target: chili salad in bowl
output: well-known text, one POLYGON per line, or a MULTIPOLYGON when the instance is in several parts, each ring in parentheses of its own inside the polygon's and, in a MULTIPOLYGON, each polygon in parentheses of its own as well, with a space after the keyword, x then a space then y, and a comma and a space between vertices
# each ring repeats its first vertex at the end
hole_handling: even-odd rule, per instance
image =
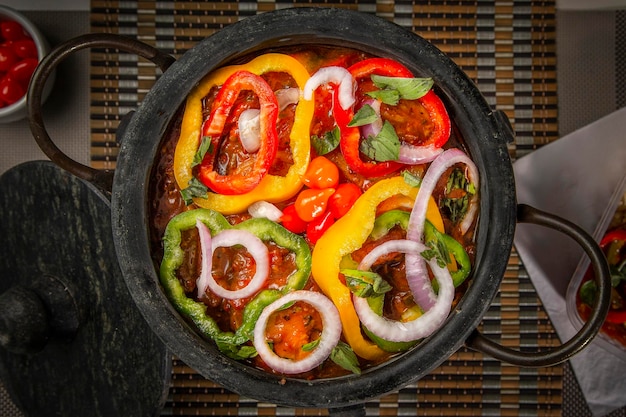
POLYGON ((305 379, 329 378, 363 371, 417 345, 440 328, 469 285, 475 256, 479 174, 431 79, 418 76, 394 59, 371 56, 355 49, 312 45, 300 48, 285 48, 261 53, 210 73, 194 88, 163 141, 150 183, 150 223, 152 254, 164 292, 176 310, 225 355, 271 373, 305 379))

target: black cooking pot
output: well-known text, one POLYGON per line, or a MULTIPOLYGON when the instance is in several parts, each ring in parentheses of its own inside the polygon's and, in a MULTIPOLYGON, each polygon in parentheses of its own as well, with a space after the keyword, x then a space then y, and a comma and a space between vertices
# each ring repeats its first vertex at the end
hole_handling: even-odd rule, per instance
POLYGON ((120 127, 121 147, 112 184, 112 220, 117 256, 130 292, 152 329, 177 356, 204 376, 244 396, 276 404, 301 407, 328 407, 338 412, 352 409, 367 400, 391 392, 426 375, 464 345, 518 366, 547 366, 565 361, 586 346, 597 333, 608 311, 610 290, 608 268, 601 251, 590 236, 569 222, 516 203, 514 177, 506 143, 513 141, 513 133, 505 115, 490 108, 475 85, 448 57, 424 39, 396 25, 371 15, 337 9, 301 8, 271 12, 251 17, 227 27, 199 43, 177 61, 137 41, 112 35, 89 35, 77 38, 55 49, 38 68, 29 92, 31 127, 36 140, 51 159, 76 174, 105 188, 110 187, 112 175, 72 162, 53 145, 43 126, 40 103, 41 91, 46 77, 65 56, 87 47, 112 47, 136 53, 152 60, 165 71, 147 95, 139 109, 120 127), (173 308, 162 291, 150 254, 148 223, 148 184, 160 142, 187 95, 207 72, 250 54, 271 48, 308 44, 347 46, 375 55, 396 59, 420 76, 433 77, 438 92, 465 141, 482 179, 480 189, 481 200, 475 265, 471 285, 442 328, 413 349, 383 364, 356 375, 309 381, 274 376, 223 356, 211 342, 203 339, 173 308), (509 259, 516 221, 537 223, 563 231, 579 242, 592 259, 600 289, 599 302, 590 320, 573 339, 559 347, 542 352, 517 352, 495 344, 475 330, 497 292, 509 259))

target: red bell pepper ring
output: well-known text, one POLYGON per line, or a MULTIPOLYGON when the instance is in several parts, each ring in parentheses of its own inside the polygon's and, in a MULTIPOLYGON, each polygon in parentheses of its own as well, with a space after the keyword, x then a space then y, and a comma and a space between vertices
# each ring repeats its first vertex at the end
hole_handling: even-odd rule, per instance
POLYGON ((204 123, 202 127, 202 137, 211 137, 211 144, 200 165, 198 179, 216 193, 228 195, 243 194, 253 190, 268 172, 276 156, 278 145, 276 125, 278 113, 278 104, 274 92, 263 78, 248 71, 241 70, 234 73, 224 82, 214 101, 210 117, 204 123), (261 145, 256 154, 252 170, 244 173, 237 172, 225 175, 219 174, 214 168, 216 157, 219 151, 223 131, 226 121, 239 94, 243 90, 253 91, 259 99, 260 107, 260 131, 261 145))
MULTIPOLYGON (((442 147, 450 137, 451 127, 451 122, 445 106, 439 97, 431 89, 427 94, 417 99, 427 112, 433 124, 433 130, 428 140, 420 145, 426 146, 431 145, 438 148, 442 147)), ((366 77, 373 75, 372 74, 392 77, 413 78, 414 76, 410 70, 400 63, 394 60, 386 58, 372 58, 358 62, 347 69, 355 80, 366 77)), ((341 148, 343 153, 345 147, 354 145, 351 140, 341 148)), ((354 151, 348 151, 349 154, 354 154, 354 151)), ((348 162, 352 169, 356 169, 348 162)), ((358 165, 357 161, 354 165, 358 165)))

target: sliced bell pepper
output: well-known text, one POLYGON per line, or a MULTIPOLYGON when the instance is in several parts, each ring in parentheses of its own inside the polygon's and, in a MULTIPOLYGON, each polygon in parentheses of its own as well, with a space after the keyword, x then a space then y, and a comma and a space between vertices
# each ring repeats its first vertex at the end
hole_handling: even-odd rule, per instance
POLYGON ((213 104, 210 117, 204 122, 202 129, 202 137, 210 138, 211 142, 199 168, 199 180, 216 193, 228 195, 247 193, 256 187, 269 170, 275 158, 278 146, 276 123, 278 112, 278 105, 276 97, 271 88, 263 78, 248 71, 240 70, 229 76, 221 87, 213 104), (223 175, 215 171, 215 161, 220 149, 222 133, 229 114, 239 94, 242 90, 251 90, 258 96, 260 107, 259 126, 260 147, 256 153, 255 161, 250 170, 223 175))
MULTIPOLYGON (((313 277, 321 289, 334 303, 339 311, 343 327, 343 334, 347 342, 358 356, 368 360, 374 360, 386 357, 388 353, 381 349, 375 344, 365 338, 362 333, 359 319, 352 303, 351 292, 340 277, 340 265, 345 256, 350 254, 360 248, 369 236, 374 226, 377 206, 385 200, 398 194, 408 196, 414 199, 418 189, 407 184, 402 177, 393 177, 378 181, 359 197, 350 210, 342 217, 337 220, 321 237, 314 248, 312 256, 312 271, 313 277)), ((443 221, 436 204, 431 197, 428 208, 427 217, 432 223, 443 230, 443 221)))
MULTIPOLYGON (((192 170, 192 162, 198 148, 203 121, 202 110, 202 100, 214 86, 223 85, 227 78, 235 72, 243 70, 259 75, 270 72, 285 72, 292 76, 301 91, 309 77, 309 73, 299 61, 292 57, 284 54, 268 53, 255 58, 246 64, 223 67, 205 77, 188 97, 185 107, 179 140, 176 147, 174 159, 174 173, 178 186, 182 189, 186 188, 193 177, 192 170)), ((225 214, 232 214, 244 212, 248 206, 257 201, 281 202, 293 196, 302 188, 301 178, 306 171, 310 157, 310 143, 309 132, 314 110, 314 102, 305 100, 301 96, 295 111, 295 119, 290 134, 290 148, 293 162, 285 176, 266 174, 256 187, 248 192, 236 195, 226 195, 209 192, 207 198, 194 198, 193 202, 200 207, 213 209, 225 214)))
MULTIPOLYGON (((427 94, 418 99, 420 103, 428 113, 433 125, 432 131, 428 139, 420 145, 427 146, 442 147, 450 137, 451 127, 451 122, 444 104, 431 89, 427 94)), ((410 70, 400 63, 394 60, 386 58, 371 58, 356 63, 348 68, 355 80, 373 75, 378 75, 394 77, 410 78, 414 77, 410 70)), ((351 168, 358 172, 362 169, 367 171, 372 167, 360 160, 359 152, 359 139, 356 135, 357 131, 345 129, 345 139, 342 133, 341 150, 351 168)), ((346 115, 350 122, 352 115, 346 115)), ((394 173, 390 165, 387 169, 394 173)), ((379 170, 385 172, 382 166, 379 170)))
POLYGON ((224 216, 214 210, 204 209, 196 209, 183 212, 171 219, 166 228, 163 239, 164 247, 164 256, 159 270, 160 281, 167 296, 178 312, 192 321, 203 335, 215 341, 218 346, 225 354, 235 357, 240 354, 239 346, 250 340, 256 322, 264 307, 290 291, 302 289, 308 281, 311 267, 311 253, 307 242, 300 236, 292 233, 278 224, 263 218, 253 218, 231 226, 224 216), (234 333, 222 331, 214 319, 206 314, 206 304, 188 297, 176 274, 177 269, 184 263, 185 254, 180 245, 183 231, 194 228, 197 220, 202 221, 210 230, 213 235, 230 228, 247 230, 264 241, 270 241, 293 252, 295 256, 296 269, 289 278, 285 286, 281 290, 271 289, 262 290, 246 305, 243 315, 243 323, 234 333))
MULTIPOLYGON (((438 232, 442 241, 445 245, 448 251, 454 258, 452 265, 448 264, 455 288, 458 287, 469 276, 471 269, 471 262, 469 256, 461 244, 449 235, 445 234, 443 229, 437 228, 427 219, 424 229, 424 242, 427 243, 437 239, 436 234, 438 232)), ((371 235, 372 239, 377 239, 387 234, 390 229, 395 226, 399 226, 405 230, 407 229, 410 216, 410 212, 399 210, 391 210, 379 215, 376 219, 371 235)), ((435 286, 436 281, 432 282, 435 286)))

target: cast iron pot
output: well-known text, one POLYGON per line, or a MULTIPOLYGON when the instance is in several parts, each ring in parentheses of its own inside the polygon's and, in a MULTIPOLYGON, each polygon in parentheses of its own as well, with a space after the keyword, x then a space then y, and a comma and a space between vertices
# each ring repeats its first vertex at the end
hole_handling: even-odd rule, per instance
POLYGON ((513 133, 505 115, 490 108, 475 85, 448 57, 424 39, 396 25, 371 15, 337 9, 300 8, 264 13, 233 24, 205 39, 177 60, 135 40, 112 35, 93 34, 77 38, 57 47, 38 68, 29 92, 31 128, 40 146, 49 157, 63 167, 111 192, 113 233, 118 260, 130 293, 153 330, 175 355, 204 376, 241 395, 261 401, 296 407, 327 407, 338 413, 364 413, 363 402, 396 390, 427 375, 463 345, 518 366, 549 366, 565 361, 585 347, 597 333, 608 311, 610 289, 608 269, 602 253, 591 237, 571 223, 516 202, 514 178, 506 143, 513 141, 513 133), (432 77, 479 170, 481 203, 477 237, 477 254, 471 286, 442 328, 416 347, 384 364, 355 375, 309 381, 275 376, 222 356, 211 341, 205 340, 177 313, 163 293, 150 254, 148 223, 148 184, 156 155, 165 132, 189 93, 206 73, 249 54, 277 47, 309 44, 348 46, 376 55, 394 58, 421 76, 432 77), (498 345, 475 330, 497 292, 509 259, 516 221, 537 223, 562 231, 577 241, 592 259, 600 289, 599 302, 590 320, 574 338, 559 347, 540 352, 518 352, 498 345), (70 53, 88 47, 110 47, 136 53, 155 62, 164 71, 137 111, 120 125, 121 148, 114 173, 96 170, 79 164, 66 157, 50 140, 43 125, 40 102, 41 92, 47 74, 70 53))

